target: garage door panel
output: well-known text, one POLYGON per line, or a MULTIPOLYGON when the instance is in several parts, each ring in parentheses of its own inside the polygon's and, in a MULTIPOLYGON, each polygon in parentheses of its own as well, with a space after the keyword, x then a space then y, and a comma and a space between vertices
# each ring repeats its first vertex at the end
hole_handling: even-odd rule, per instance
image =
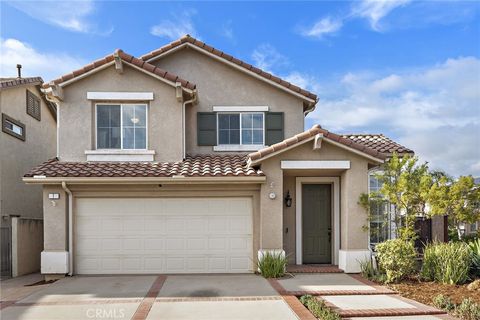
POLYGON ((166 233, 166 226, 165 217, 163 216, 147 216, 143 219, 145 220, 144 225, 144 230, 147 232, 155 234, 159 233, 163 234, 166 233))
POLYGON ((183 238, 166 238, 165 245, 166 252, 167 251, 171 251, 175 252, 179 250, 181 250, 183 251, 185 247, 185 239, 183 238))
POLYGON ((228 221, 225 217, 221 216, 211 216, 209 217, 208 218, 208 233, 211 234, 219 234, 228 233, 228 221))
POLYGON ((239 257, 231 257, 230 260, 230 267, 232 271, 236 271, 241 272, 241 270, 244 270, 250 267, 251 261, 250 259, 241 256, 239 257))
POLYGON ((151 252, 162 252, 164 251, 165 241, 163 238, 156 238, 152 239, 145 239, 144 243, 145 245, 145 250, 151 252))
POLYGON ((221 273, 222 271, 227 269, 227 258, 224 256, 214 256, 208 258, 209 262, 209 266, 208 271, 214 273, 221 273))
POLYGON ((251 231, 251 219, 248 217, 241 216, 237 216, 235 217, 230 217, 229 220, 229 231, 234 233, 241 234, 250 233, 251 231))
POLYGON ((99 233, 100 231, 100 224, 101 222, 99 218, 93 217, 87 217, 83 216, 81 217, 77 217, 76 222, 75 220, 78 235, 95 235, 99 233))
POLYGON ((195 198, 103 199, 76 199, 75 210, 75 272, 81 274, 161 273, 252 272, 252 215, 251 200, 247 198, 195 198))
POLYGON ((185 229, 187 233, 192 234, 202 234, 206 232, 207 228, 207 221, 205 221, 205 219, 197 217, 191 216, 186 222, 185 229))
POLYGON ((164 268, 165 258, 163 257, 158 256, 154 257, 145 257, 144 260, 144 267, 145 273, 151 272, 153 273, 160 272, 164 272, 164 268))

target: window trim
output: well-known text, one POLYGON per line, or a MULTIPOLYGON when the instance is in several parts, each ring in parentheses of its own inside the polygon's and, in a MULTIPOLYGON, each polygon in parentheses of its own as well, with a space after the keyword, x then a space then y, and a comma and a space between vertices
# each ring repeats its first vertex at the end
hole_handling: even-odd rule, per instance
POLYGON ((149 130, 149 119, 148 115, 149 111, 148 104, 146 103, 124 103, 113 102, 109 103, 95 103, 95 121, 94 125, 95 129, 95 150, 104 151, 108 151, 112 150, 123 151, 128 152, 134 150, 141 150, 145 151, 149 150, 148 146, 149 138, 148 140, 149 130), (145 106, 146 113, 146 117, 145 121, 146 125, 146 141, 145 148, 141 149, 123 149, 123 105, 141 105, 145 106), (121 144, 120 148, 98 148, 98 130, 97 123, 98 107, 103 105, 108 105, 106 106, 116 105, 120 106, 120 140, 121 144))
POLYGON ((216 112, 216 120, 217 124, 216 128, 217 134, 217 144, 214 148, 214 151, 257 151, 265 146, 265 112, 216 112), (262 114, 262 138, 263 144, 242 144, 242 114, 262 114), (220 144, 219 141, 220 128, 219 127, 219 115, 239 115, 239 119, 240 143, 238 144, 220 144))
POLYGON ((2 114, 2 132, 3 132, 12 136, 20 140, 25 141, 26 139, 26 129, 25 124, 24 124, 19 121, 14 119, 3 113, 2 114), (6 121, 7 121, 21 128, 22 129, 22 133, 21 135, 14 132, 6 128, 5 125, 6 121))

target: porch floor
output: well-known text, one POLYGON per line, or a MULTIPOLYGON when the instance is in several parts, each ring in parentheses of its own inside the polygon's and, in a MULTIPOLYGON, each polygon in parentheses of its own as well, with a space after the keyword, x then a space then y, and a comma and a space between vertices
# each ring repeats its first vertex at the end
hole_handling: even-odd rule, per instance
POLYGON ((286 270, 290 273, 343 273, 344 271, 338 268, 339 267, 335 265, 315 264, 305 264, 301 265, 288 265, 286 270))

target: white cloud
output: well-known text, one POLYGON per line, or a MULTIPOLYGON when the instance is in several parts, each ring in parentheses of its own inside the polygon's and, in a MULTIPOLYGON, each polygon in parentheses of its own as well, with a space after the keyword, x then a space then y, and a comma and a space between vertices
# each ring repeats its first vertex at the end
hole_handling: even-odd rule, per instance
POLYGON ((224 36, 226 38, 232 41, 235 39, 234 34, 232 26, 232 20, 228 20, 227 22, 223 24, 221 30, 220 29, 220 34, 224 36))
POLYGON ((281 54, 271 45, 267 43, 268 44, 263 44, 257 47, 252 53, 251 57, 257 67, 268 72, 273 73, 272 69, 278 69, 289 65, 289 61, 285 56, 281 54))
POLYGON ((371 28, 376 31, 381 31, 380 20, 382 19, 390 13, 394 9, 408 4, 412 0, 363 0, 356 3, 353 7, 351 13, 352 15, 368 19, 370 23, 371 28))
POLYGON ((311 91, 315 93, 320 91, 321 90, 321 86, 319 80, 314 76, 310 74, 300 72, 296 71, 294 71, 281 78, 289 82, 302 88, 311 91))
POLYGON ((86 64, 83 59, 74 57, 67 54, 57 53, 44 53, 38 51, 28 44, 16 39, 0 39, 0 75, 3 77, 11 77, 17 75, 16 64, 22 64, 22 76, 41 76, 46 82, 78 68, 86 64))
POLYGON ((336 81, 331 81, 323 86, 319 86, 319 102, 316 111, 311 114, 308 121, 318 123, 333 131, 346 132, 383 132, 414 150, 422 159, 431 163, 431 167, 444 169, 453 174, 471 174, 480 176, 480 59, 472 57, 461 57, 454 59, 449 59, 435 66, 387 75, 380 75, 374 72, 357 74, 351 73, 345 75, 336 81), (332 87, 330 83, 338 83, 332 87))
POLYGON ((33 18, 70 31, 85 33, 92 33, 102 35, 108 35, 113 31, 113 27, 109 27, 104 30, 100 30, 96 23, 92 22, 91 15, 96 11, 95 4, 92 0, 58 1, 18 1, 8 1, 7 3, 13 7, 25 13, 33 18))
POLYGON ((326 36, 334 33, 341 29, 343 22, 341 19, 334 19, 329 16, 323 18, 319 20, 310 27, 308 28, 302 28, 301 33, 304 36, 320 38, 320 39, 326 36))
POLYGON ((175 40, 187 34, 198 38, 197 32, 194 25, 193 20, 193 16, 195 16, 197 12, 193 10, 187 10, 179 14, 172 14, 172 19, 164 19, 158 24, 151 27, 150 32, 153 36, 163 37, 167 38, 171 40, 175 40))

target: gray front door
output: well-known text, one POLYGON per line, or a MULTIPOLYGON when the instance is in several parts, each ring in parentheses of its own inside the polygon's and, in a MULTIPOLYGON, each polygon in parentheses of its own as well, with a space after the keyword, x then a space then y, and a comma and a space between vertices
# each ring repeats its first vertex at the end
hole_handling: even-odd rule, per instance
POLYGON ((331 185, 327 184, 302 184, 302 191, 302 248, 303 263, 308 264, 331 264, 331 185))

